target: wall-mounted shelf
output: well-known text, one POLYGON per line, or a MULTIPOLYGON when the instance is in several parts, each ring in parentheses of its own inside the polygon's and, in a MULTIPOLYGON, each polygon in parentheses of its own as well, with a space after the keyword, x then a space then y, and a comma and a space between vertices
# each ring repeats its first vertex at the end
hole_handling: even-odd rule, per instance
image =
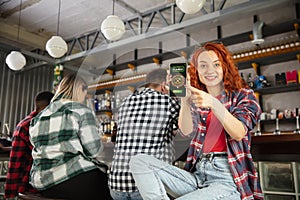
POLYGON ((252 63, 257 63, 261 66, 269 65, 272 64, 276 63, 285 62, 298 59, 297 58, 297 54, 300 54, 300 46, 296 48, 295 47, 295 51, 287 52, 282 51, 277 54, 269 55, 264 57, 258 58, 253 58, 249 57, 249 60, 245 61, 237 62, 237 67, 238 65, 239 70, 245 69, 252 68, 252 63))
MULTIPOLYGON (((281 118, 283 119, 279 119, 279 122, 280 124, 285 123, 296 123, 296 118, 287 118, 289 119, 285 118, 281 118)), ((274 124, 275 126, 276 120, 274 119, 270 119, 266 120, 261 120, 261 123, 264 124, 274 124)))
POLYGON ((100 110, 95 111, 96 115, 105 114, 110 114, 114 112, 110 109, 102 109, 100 110))
POLYGON ((122 82, 117 82, 106 84, 101 84, 90 87, 89 86, 88 93, 91 94, 101 94, 105 93, 106 90, 113 92, 113 91, 117 91, 129 89, 131 90, 138 87, 145 81, 145 77, 143 78, 141 78, 129 80, 122 82))
MULTIPOLYGON (((136 59, 132 57, 132 61, 125 62, 123 63, 113 64, 107 67, 107 69, 115 71, 119 71, 121 70, 128 69, 128 64, 132 64, 136 66, 153 63, 153 57, 157 58, 161 60, 166 60, 178 57, 180 57, 183 50, 188 55, 192 54, 196 47, 197 46, 187 46, 187 47, 174 50, 167 52, 160 53, 156 54, 146 57, 136 59)), ((274 25, 269 25, 264 28, 264 37, 272 36, 278 34, 289 32, 294 30, 294 23, 300 23, 300 19, 294 19, 286 22, 274 25)), ((251 35, 253 31, 249 31, 222 38, 216 39, 217 41, 222 42, 225 46, 246 42, 251 40, 250 34, 251 35)), ((276 62, 276 55, 266 58, 268 59, 257 59, 257 62, 263 65, 267 64, 268 60, 272 60, 272 63, 276 62)), ((239 69, 245 69, 251 67, 251 61, 247 61, 243 62, 238 62, 239 69)), ((298 52, 293 52, 289 55, 283 56, 283 59, 289 59, 287 60, 295 59, 296 54, 300 53, 300 48, 298 52)), ((95 71, 91 70, 91 73, 99 74, 99 70, 95 71)), ((282 60, 282 58, 278 58, 278 60, 282 60)), ((103 73, 107 73, 106 71, 103 73)), ((282 62, 285 60, 281 61, 282 62)))
POLYGON ((299 162, 300 160, 300 147, 299 149, 300 141, 300 134, 287 133, 283 133, 280 135, 268 134, 264 134, 260 136, 253 136, 252 139, 252 147, 251 151, 254 159, 256 161, 270 161, 289 162, 294 161, 299 162))
POLYGON ((285 85, 275 86, 267 87, 259 89, 254 89, 254 91, 259 93, 262 94, 271 94, 287 92, 296 91, 300 90, 300 84, 288 84, 290 85, 285 85))
POLYGON ((118 111, 117 107, 116 109, 103 109, 96 111, 95 110, 96 115, 106 114, 111 115, 116 112, 118 111))

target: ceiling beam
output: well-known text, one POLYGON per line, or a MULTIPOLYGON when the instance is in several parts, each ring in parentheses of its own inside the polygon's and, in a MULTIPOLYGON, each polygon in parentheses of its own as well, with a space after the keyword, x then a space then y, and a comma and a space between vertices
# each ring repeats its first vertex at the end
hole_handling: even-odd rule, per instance
POLYGON ((265 1, 257 0, 251 0, 251 1, 239 4, 235 6, 220 10, 198 17, 187 20, 180 23, 172 24, 166 27, 160 29, 154 32, 148 32, 143 34, 137 35, 111 43, 95 47, 91 52, 90 50, 63 57, 63 58, 57 60, 57 63, 62 63, 66 62, 86 56, 121 47, 121 46, 130 45, 134 43, 137 43, 149 38, 158 37, 176 31, 181 30, 192 27, 202 25, 208 25, 212 26, 214 23, 218 23, 225 22, 241 14, 248 14, 252 16, 252 13, 261 10, 272 7, 281 5, 285 3, 290 3, 286 0, 263 0, 265 1))
POLYGON ((1 13, 1 18, 5 18, 4 19, 18 12, 20 12, 20 10, 21 8, 21 11, 28 7, 32 6, 40 2, 42 0, 28 0, 22 3, 22 7, 20 8, 20 4, 19 4, 13 8, 1 13))
POLYGON ((0 37, 4 38, 8 40, 14 41, 17 43, 24 44, 22 45, 30 46, 41 49, 45 50, 45 45, 46 43, 49 38, 43 37, 29 32, 25 30, 21 27, 19 28, 18 26, 14 26, 7 24, 2 21, 0 21, 0 37), (19 35, 18 33, 19 31, 19 35))
MULTIPOLYGON (((187 29, 191 27, 200 26, 216 26, 223 22, 225 23, 233 18, 241 14, 247 14, 251 15, 251 13, 256 12, 260 10, 262 11, 267 8, 272 8, 279 5, 284 5, 282 4, 290 2, 286 0, 263 0, 265 1, 257 0, 250 0, 250 1, 233 6, 222 10, 218 10, 214 12, 184 21, 182 21, 179 23, 172 24, 166 27, 160 29, 154 32, 149 32, 127 38, 114 42, 98 46, 92 49, 84 49, 80 52, 75 53, 71 55, 68 55, 60 59, 56 59, 55 62, 57 64, 63 63, 82 58, 93 54, 115 49, 127 45, 135 43, 136 45, 140 42, 145 39, 152 38, 171 33, 175 31, 187 29)), ((33 45, 44 50, 44 45, 42 46, 40 45, 46 43, 46 38, 44 42, 37 42, 40 44, 33 45)), ((0 37, 1 35, 1 31, 5 31, 6 28, 0 28, 0 37)), ((36 41, 36 40, 31 38, 31 41, 36 41)), ((102 38, 102 37, 95 36, 98 38, 102 38)), ((222 5, 218 7, 223 7, 222 5)), ((158 12, 157 11, 152 12, 158 12)))
POLYGON ((140 16, 141 16, 141 13, 136 9, 131 6, 123 1, 124 0, 115 0, 116 3, 132 13, 137 15, 140 16))

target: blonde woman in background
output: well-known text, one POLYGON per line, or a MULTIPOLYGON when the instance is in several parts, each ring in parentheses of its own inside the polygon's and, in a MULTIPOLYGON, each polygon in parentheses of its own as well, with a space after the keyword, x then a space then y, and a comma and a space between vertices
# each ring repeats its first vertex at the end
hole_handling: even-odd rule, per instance
POLYGON ((103 148, 97 129, 95 116, 91 109, 82 104, 85 99, 87 92, 87 84, 83 79, 75 74, 67 74, 60 83, 50 105, 32 120, 30 126, 30 138, 33 145, 33 165, 31 171, 31 179, 30 183, 46 197, 68 199, 74 200, 91 199, 97 195, 103 199, 111 199, 107 183, 107 173, 101 168, 105 166, 96 159, 103 148))

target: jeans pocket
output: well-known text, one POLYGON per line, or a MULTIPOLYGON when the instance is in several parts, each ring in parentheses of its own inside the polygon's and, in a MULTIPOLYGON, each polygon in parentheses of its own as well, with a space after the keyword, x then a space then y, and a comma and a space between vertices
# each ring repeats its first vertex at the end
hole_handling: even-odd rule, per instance
POLYGON ((212 161, 212 165, 215 170, 221 172, 225 172, 230 173, 230 166, 229 166, 227 158, 214 158, 212 161))

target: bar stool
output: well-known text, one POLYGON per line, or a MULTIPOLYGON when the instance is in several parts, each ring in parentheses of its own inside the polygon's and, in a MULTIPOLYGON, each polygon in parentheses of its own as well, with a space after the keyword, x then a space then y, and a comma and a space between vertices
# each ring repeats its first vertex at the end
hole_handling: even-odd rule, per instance
POLYGON ((18 198, 16 199, 21 200, 64 200, 62 199, 56 199, 44 197, 39 194, 27 193, 19 193, 18 196, 18 198))

